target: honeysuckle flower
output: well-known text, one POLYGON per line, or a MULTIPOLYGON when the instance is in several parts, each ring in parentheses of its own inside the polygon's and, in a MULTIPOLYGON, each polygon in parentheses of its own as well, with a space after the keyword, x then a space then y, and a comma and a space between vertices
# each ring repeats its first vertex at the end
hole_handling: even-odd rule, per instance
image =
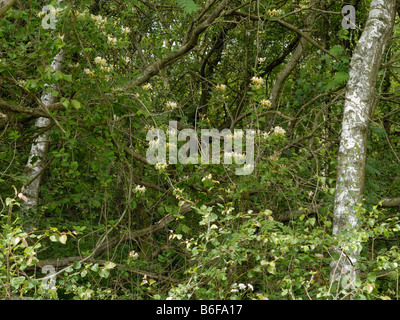
POLYGON ((250 290, 253 291, 254 289, 254 287, 250 284, 247 285, 250 290))
POLYGON ((182 194, 183 190, 182 190, 179 188, 174 188, 174 192, 173 190, 174 194, 182 194))
POLYGON ((131 60, 128 56, 126 56, 122 58, 123 61, 128 64, 132 61, 131 60))
POLYGON ((111 71, 111 67, 107 66, 101 66, 100 69, 105 72, 110 72, 111 71))
POLYGON ((115 45, 117 42, 117 38, 109 36, 107 38, 107 42, 113 45, 115 45))
POLYGON ((264 99, 260 101, 261 106, 270 107, 271 105, 271 101, 269 100, 264 99))
POLYGON ((151 147, 155 147, 158 146, 160 140, 158 139, 154 140, 150 140, 149 142, 149 146, 151 147))
POLYGON ((60 13, 65 9, 63 8, 54 8, 54 14, 56 14, 56 15, 60 13))
POLYGON ((151 90, 152 89, 152 85, 149 83, 146 84, 141 87, 145 90, 151 90))
POLYGON ((247 171, 252 170, 254 169, 254 165, 249 163, 247 164, 243 167, 243 170, 247 171))
POLYGON ((273 130, 273 135, 285 135, 286 131, 282 128, 278 126, 276 126, 273 130))
POLYGON ((266 57, 260 57, 257 59, 259 63, 263 63, 266 59, 266 57))
POLYGON ((210 174, 202 178, 202 181, 208 180, 212 180, 212 174, 210 174))
POLYGON ((122 27, 121 29, 122 33, 127 34, 131 32, 131 29, 128 27, 122 27))
POLYGON ((268 132, 262 132, 262 137, 265 139, 267 139, 269 136, 268 132))
POLYGON ((270 10, 268 10, 268 14, 272 17, 277 15, 278 14, 278 10, 274 9, 270 10))
POLYGON ((19 198, 25 202, 28 202, 28 198, 22 193, 18 193, 18 198, 19 198))
POLYGON ((240 290, 245 290, 247 288, 245 284, 241 283, 238 285, 238 286, 240 290))
POLYGON ((260 88, 263 83, 263 79, 259 77, 255 76, 254 75, 251 79, 252 82, 257 89, 260 88))
POLYGON ((95 63, 101 65, 101 66, 105 66, 107 62, 106 63, 106 59, 103 58, 98 56, 98 58, 97 56, 94 60, 95 63))
POLYGON ((134 251, 129 252, 129 257, 133 258, 134 259, 138 257, 139 256, 138 253, 133 250, 134 251))
POLYGON ((172 101, 168 101, 166 105, 167 108, 173 110, 177 108, 178 107, 177 103, 172 101))
POLYGON ((225 92, 226 90, 226 85, 222 84, 218 84, 217 86, 216 84, 216 90, 220 91, 221 92, 225 92))
POLYGON ((235 152, 234 151, 233 156, 236 160, 241 160, 245 158, 247 156, 244 154, 235 152))
POLYGON ((146 191, 146 187, 144 186, 137 185, 134 190, 135 193, 144 193, 146 191))
POLYGON ((166 163, 157 163, 156 162, 155 167, 157 170, 162 170, 166 169, 167 165, 166 163))
POLYGON ((107 22, 107 18, 104 18, 100 15, 97 16, 92 14, 91 17, 96 23, 97 24, 99 25, 103 25, 107 22))

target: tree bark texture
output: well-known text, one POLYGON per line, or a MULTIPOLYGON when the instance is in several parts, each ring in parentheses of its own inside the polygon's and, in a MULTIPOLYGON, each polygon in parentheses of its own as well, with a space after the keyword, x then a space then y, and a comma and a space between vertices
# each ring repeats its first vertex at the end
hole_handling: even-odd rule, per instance
MULTIPOLYGON (((32 230, 34 223, 32 212, 36 207, 38 202, 41 178, 43 172, 45 168, 46 160, 49 144, 49 130, 47 130, 40 135, 33 141, 26 169, 26 175, 30 180, 25 187, 24 192, 28 200, 21 206, 21 218, 26 230, 32 230)), ((61 70, 62 62, 64 54, 62 50, 53 59, 51 66, 54 70, 61 70)), ((49 106, 55 103, 57 98, 50 93, 44 92, 41 98, 42 103, 46 106, 49 106)), ((35 121, 35 125, 39 130, 50 126, 51 120, 46 117, 40 117, 35 121)), ((53 85, 46 85, 45 87, 50 87, 53 85)))
MULTIPOLYGON (((358 221, 356 208, 362 201, 365 176, 365 169, 367 152, 366 145, 371 112, 373 106, 376 84, 384 51, 387 44, 392 34, 397 6, 395 0, 372 0, 369 15, 365 28, 353 54, 350 66, 350 73, 346 93, 338 158, 337 179, 334 210, 333 229, 333 235, 338 236, 344 235, 345 230, 357 229, 358 221)), ((346 279, 346 284, 342 282, 342 286, 352 287, 356 278, 355 264, 360 248, 360 243, 354 238, 352 241, 343 241, 339 248, 334 248, 341 258, 331 262, 331 281, 334 282, 346 279)))

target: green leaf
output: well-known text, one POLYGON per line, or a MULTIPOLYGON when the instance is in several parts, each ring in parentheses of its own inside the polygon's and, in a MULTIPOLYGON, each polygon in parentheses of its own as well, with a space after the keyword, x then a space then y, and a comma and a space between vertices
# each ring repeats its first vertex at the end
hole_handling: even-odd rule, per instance
POLYGON ((66 244, 67 239, 67 235, 66 234, 62 234, 59 238, 59 240, 62 244, 66 244))
POLYGON ((76 100, 72 100, 71 103, 74 108, 78 110, 81 108, 81 104, 80 102, 76 100))
POLYGON ((67 81, 70 82, 72 82, 72 75, 68 74, 64 74, 63 78, 67 81))
POLYGON ((116 264, 112 262, 105 262, 104 265, 105 268, 109 270, 115 268, 116 264))
POLYGON ((6 205, 6 206, 10 206, 14 201, 14 199, 8 198, 7 197, 5 201, 6 205))
POLYGON ((98 272, 99 268, 99 266, 97 263, 91 267, 91 270, 94 272, 98 272))
POLYGON ((78 166, 78 162, 74 161, 70 163, 70 165, 73 170, 77 170, 79 165, 78 166))
POLYGON ((108 270, 104 268, 100 270, 99 275, 104 278, 108 278, 109 274, 110 274, 108 270))
POLYGON ((61 97, 60 101, 66 109, 67 107, 68 109, 70 102, 68 99, 62 98, 61 97))
POLYGON ((199 11, 199 6, 192 0, 175 0, 175 3, 184 10, 185 13, 190 14, 196 12, 198 9, 199 11))

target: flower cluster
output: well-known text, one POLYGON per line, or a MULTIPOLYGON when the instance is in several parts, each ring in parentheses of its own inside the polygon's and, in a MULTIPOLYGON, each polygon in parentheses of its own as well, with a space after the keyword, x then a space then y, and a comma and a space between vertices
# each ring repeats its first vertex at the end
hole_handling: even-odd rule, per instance
POLYGON ((134 251, 129 252, 129 257, 133 259, 135 259, 140 255, 138 253, 133 250, 134 251))
POLYGON ((141 87, 145 90, 151 90, 153 88, 151 84, 149 83, 146 84, 141 87))
POLYGON ((123 34, 127 34, 131 32, 131 29, 128 27, 122 27, 121 30, 123 34))
POLYGON ((107 42, 112 45, 116 45, 117 41, 117 38, 116 37, 108 36, 107 37, 107 42))
POLYGON ((208 175, 204 177, 203 177, 201 181, 210 180, 211 182, 212 178, 212 174, 210 174, 208 175))
POLYGON ((234 292, 239 292, 239 290, 246 290, 247 288, 251 290, 249 291, 253 291, 254 289, 254 288, 251 284, 247 284, 247 287, 245 284, 241 283, 237 284, 238 283, 234 283, 232 286, 231 292, 233 293, 234 292))
POLYGON ((105 66, 107 62, 106 63, 106 59, 102 58, 98 56, 98 58, 97 56, 94 60, 95 63, 100 65, 101 66, 105 66))
POLYGON ((165 163, 156 163, 155 166, 156 169, 159 170, 165 170, 167 168, 167 164, 165 163))
POLYGON ((182 190, 178 188, 174 188, 173 193, 178 200, 182 199, 182 196, 183 190, 182 190))
POLYGON ((134 190, 135 193, 142 193, 142 194, 146 191, 146 187, 144 186, 137 185, 134 190))
POLYGON ((95 72, 94 71, 87 68, 85 68, 84 71, 84 73, 90 75, 88 76, 94 77, 95 76, 95 72))
POLYGON ((129 64, 131 61, 130 57, 126 56, 125 56, 121 59, 127 64, 129 64))
POLYGON ((263 85, 263 79, 261 77, 253 76, 251 79, 251 80, 257 90, 258 89, 263 85))
POLYGON ((270 10, 268 10, 269 17, 270 15, 272 17, 277 15, 278 14, 278 10, 274 9, 270 10))
POLYGON ((171 110, 173 110, 177 108, 178 107, 177 103, 172 101, 168 101, 166 105, 167 108, 171 110))
POLYGON ((226 90, 226 85, 224 84, 217 84, 219 85, 215 85, 217 86, 215 87, 217 91, 221 92, 225 92, 226 90))
POLYGON ((225 151, 225 156, 228 157, 233 157, 234 159, 239 161, 245 159, 246 155, 241 153, 235 152, 231 152, 227 151, 226 153, 225 151))
POLYGON ((269 100, 264 99, 260 101, 261 106, 267 107, 267 108, 271 107, 271 101, 269 100))
POLYGON ((278 126, 276 126, 273 130, 273 135, 285 135, 286 131, 282 128, 278 126))
POLYGON ((92 14, 91 17, 99 27, 104 28, 105 23, 106 25, 107 19, 108 18, 104 18, 100 15, 96 15, 98 16, 92 14))

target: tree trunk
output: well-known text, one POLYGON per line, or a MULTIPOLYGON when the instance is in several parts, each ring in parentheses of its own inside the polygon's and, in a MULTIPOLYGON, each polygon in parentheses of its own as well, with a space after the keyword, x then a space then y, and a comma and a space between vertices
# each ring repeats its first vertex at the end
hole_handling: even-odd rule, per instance
MULTIPOLYGON (((289 60, 282 70, 278 74, 275 81, 270 93, 271 109, 274 110, 278 110, 282 88, 285 81, 287 79, 298 64, 303 56, 307 48, 308 44, 308 40, 302 37, 296 47, 289 60)), ((311 30, 316 18, 316 13, 312 10, 305 20, 304 25, 304 30, 311 30)), ((310 3, 314 6, 325 2, 325 0, 314 0, 310 3)), ((267 119, 266 124, 266 131, 269 131, 270 129, 269 119, 267 119)))
POLYGON ((4 15, 3 14, 15 3, 15 0, 0 0, 0 17, 4 15))
MULTIPOLYGON (((45 162, 49 145, 49 131, 47 130, 36 138, 33 142, 26 168, 26 174, 30 179, 30 180, 23 190, 28 200, 21 206, 21 216, 22 222, 26 231, 32 230, 34 223, 34 218, 32 212, 37 208, 40 187, 41 177, 45 167, 45 162)), ((55 70, 61 70, 61 64, 64 55, 63 51, 60 51, 53 60, 51 66, 55 70)), ((51 122, 50 118, 40 117, 36 120, 35 125, 39 130, 48 127, 51 122)), ((56 98, 50 93, 43 93, 41 100, 43 104, 47 106, 56 103, 56 98)), ((44 86, 49 88, 49 85, 44 86)), ((51 84, 50 87, 54 87, 51 84)))
MULTIPOLYGON (((333 234, 339 238, 345 235, 344 230, 356 230, 358 223, 356 206, 362 202, 365 174, 367 135, 374 98, 376 83, 383 53, 392 33, 395 19, 396 7, 396 0, 372 0, 368 19, 365 28, 353 54, 350 66, 350 77, 347 85, 346 98, 343 115, 342 128, 338 158, 338 166, 333 225, 333 234)), ((360 242, 353 237, 352 241, 343 239, 339 241, 340 246, 334 249, 339 255, 339 259, 331 262, 331 279, 332 283, 341 281, 340 286, 352 289, 357 276, 355 264, 360 251, 360 242)))

